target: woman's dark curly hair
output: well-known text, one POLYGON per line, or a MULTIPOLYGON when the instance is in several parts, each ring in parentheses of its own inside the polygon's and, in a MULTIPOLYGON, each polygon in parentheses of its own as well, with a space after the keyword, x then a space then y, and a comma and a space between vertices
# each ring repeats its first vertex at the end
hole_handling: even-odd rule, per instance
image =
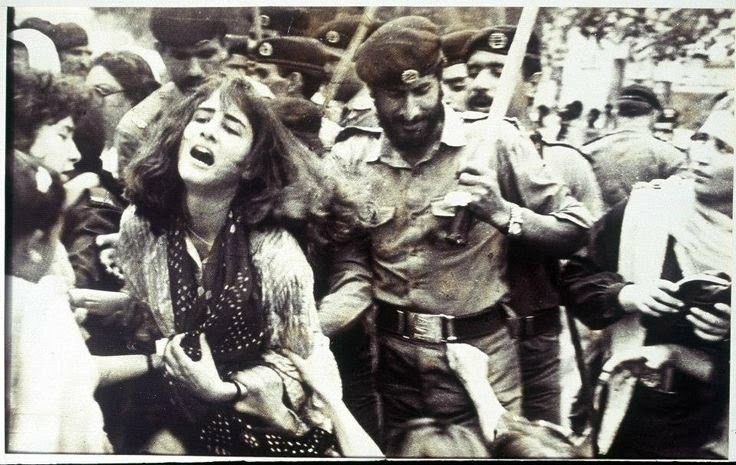
POLYGON ((93 60, 92 66, 102 66, 116 79, 121 86, 127 98, 131 100, 134 106, 136 105, 154 91, 160 87, 154 76, 148 63, 140 56, 134 53, 127 51, 118 51, 114 52, 105 52, 93 60))
POLYGON ((153 131, 154 137, 137 155, 126 170, 126 195, 129 201, 136 206, 136 213, 150 222, 153 234, 160 234, 187 216, 184 204, 185 186, 178 172, 178 152, 183 133, 198 105, 219 89, 222 102, 236 105, 247 117, 253 129, 254 139, 250 153, 247 158, 249 179, 242 179, 237 197, 241 203, 238 207, 248 213, 243 217, 252 227, 271 223, 290 225, 302 224, 306 221, 326 225, 345 217, 340 223, 343 229, 351 223, 348 205, 339 199, 346 197, 335 181, 322 166, 319 157, 305 148, 282 124, 271 108, 267 100, 256 95, 250 84, 244 78, 219 75, 209 78, 196 92, 162 115, 153 131))
POLYGON ((12 139, 14 148, 27 153, 36 138, 38 129, 45 125, 54 124, 69 116, 76 121, 84 115, 88 109, 92 100, 91 91, 85 87, 63 77, 41 72, 29 70, 15 71, 10 82, 13 98, 10 119, 13 125, 12 139))

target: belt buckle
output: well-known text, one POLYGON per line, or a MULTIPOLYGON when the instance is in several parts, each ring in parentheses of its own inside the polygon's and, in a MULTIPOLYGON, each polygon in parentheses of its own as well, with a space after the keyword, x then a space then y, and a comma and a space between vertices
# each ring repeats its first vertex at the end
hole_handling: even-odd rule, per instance
POLYGON ((406 320, 404 338, 420 340, 425 342, 438 343, 445 342, 448 340, 444 337, 443 330, 443 321, 446 319, 452 319, 452 316, 444 315, 434 315, 410 312, 406 312, 405 316, 406 320))
POLYGON ((534 318, 533 314, 528 316, 519 317, 515 318, 511 318, 508 320, 511 337, 517 339, 522 339, 534 335, 534 318))

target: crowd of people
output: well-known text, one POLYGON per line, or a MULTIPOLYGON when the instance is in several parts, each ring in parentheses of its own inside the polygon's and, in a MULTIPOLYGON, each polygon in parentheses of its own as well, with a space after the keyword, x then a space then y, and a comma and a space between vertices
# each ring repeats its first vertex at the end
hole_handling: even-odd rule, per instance
POLYGON ((581 126, 583 106, 575 101, 558 111, 534 106, 544 44, 531 32, 516 82, 507 79, 518 26, 504 24, 446 31, 423 16, 402 16, 382 23, 367 15, 344 15, 310 29, 303 27, 303 8, 261 8, 254 34, 233 35, 227 8, 154 8, 148 24, 169 79, 160 83, 147 60, 128 49, 91 53, 86 32, 79 25, 29 18, 10 28, 8 43, 8 183, 6 446, 9 452, 266 456, 727 459, 735 124, 733 91, 724 90, 702 106, 702 119, 686 147, 676 147, 660 135, 677 116, 650 88, 637 82, 621 88, 607 108, 590 112, 581 126), (571 407, 562 402, 564 343, 560 334, 570 334, 581 387, 571 407), (510 95, 504 118, 493 117, 503 93, 510 95), (563 123, 550 130, 550 115, 563 123))

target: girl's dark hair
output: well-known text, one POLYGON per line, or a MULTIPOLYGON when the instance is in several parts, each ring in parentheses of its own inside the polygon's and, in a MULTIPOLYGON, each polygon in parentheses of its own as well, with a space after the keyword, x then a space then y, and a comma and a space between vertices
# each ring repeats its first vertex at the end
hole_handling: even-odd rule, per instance
POLYGON ((134 53, 127 51, 118 51, 114 52, 105 52, 93 60, 92 66, 103 66, 120 84, 125 91, 126 97, 130 99, 134 106, 144 99, 154 91, 160 87, 154 76, 148 63, 140 56, 134 53))
POLYGON ((149 221, 154 234, 160 234, 180 219, 187 218, 184 206, 184 185, 177 168, 178 152, 183 133, 198 105, 220 88, 223 102, 234 103, 246 115, 253 129, 254 140, 247 160, 250 179, 242 180, 238 194, 241 203, 239 207, 248 213, 243 217, 252 227, 270 221, 305 220, 309 215, 326 219, 327 209, 331 207, 329 197, 335 193, 318 162, 318 157, 307 150, 281 123, 265 99, 256 95, 248 82, 240 77, 218 75, 210 78, 193 94, 162 115, 153 132, 153 138, 136 156, 125 173, 127 198, 136 206, 137 214, 149 221))
POLYGON ((10 226, 11 241, 20 239, 37 230, 47 233, 54 227, 62 213, 65 196, 65 191, 58 174, 45 168, 33 157, 16 150, 9 161, 11 169, 11 188, 6 193, 10 207, 7 220, 10 226))
POLYGON ((12 139, 14 148, 27 153, 32 145, 38 130, 43 125, 54 124, 69 116, 76 121, 86 113, 92 99, 91 91, 84 87, 64 77, 31 70, 16 70, 13 75, 11 85, 12 89, 13 101, 9 118, 13 123, 12 139))

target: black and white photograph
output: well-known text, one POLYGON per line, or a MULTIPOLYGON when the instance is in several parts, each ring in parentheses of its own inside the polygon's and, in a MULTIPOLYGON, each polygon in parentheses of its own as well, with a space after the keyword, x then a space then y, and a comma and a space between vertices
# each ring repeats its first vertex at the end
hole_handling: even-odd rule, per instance
POLYGON ((428 2, 364 3, 350 4, 283 2, 159 3, 10 2, 1 9, 5 23, 4 144, 4 463, 118 463, 339 458, 375 461, 411 458, 721 461, 736 458, 730 314, 735 274, 733 216, 736 127, 736 3, 727 0, 688 5, 678 2, 428 2))

